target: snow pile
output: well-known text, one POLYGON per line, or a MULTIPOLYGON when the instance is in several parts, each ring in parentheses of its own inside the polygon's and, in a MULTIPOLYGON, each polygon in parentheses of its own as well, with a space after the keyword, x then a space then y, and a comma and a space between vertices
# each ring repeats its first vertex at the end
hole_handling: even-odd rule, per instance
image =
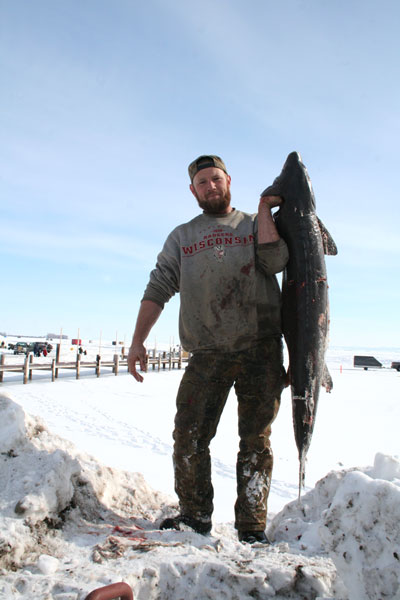
POLYGON ((328 552, 332 559, 342 580, 346 586, 350 600, 365 598, 379 600, 383 598, 400 599, 400 461, 393 457, 377 454, 372 468, 332 472, 318 482, 315 488, 298 501, 291 502, 272 520, 268 535, 276 541, 287 541, 293 552, 295 548, 303 552, 328 552))
POLYGON ((23 410, 2 395, 0 399, 0 421, 2 425, 0 439, 1 466, 0 477, 1 494, 0 503, 2 518, 0 525, 0 564, 7 567, 18 566, 25 554, 33 550, 40 532, 40 523, 56 516, 64 510, 72 497, 73 491, 71 477, 79 472, 78 463, 59 449, 50 454, 35 447, 34 441, 45 429, 39 420, 27 418, 26 424, 23 410), (21 515, 22 519, 16 519, 15 515, 21 515))
POLYGON ((350 598, 369 598, 373 599, 390 598, 400 599, 400 461, 377 454, 373 470, 369 474, 356 471, 345 475, 329 509, 324 513, 320 530, 321 536, 349 592, 350 598))
POLYGON ((232 522, 214 525, 211 536, 201 536, 188 529, 182 532, 158 530, 159 520, 175 511, 172 499, 151 489, 141 475, 105 467, 64 439, 51 434, 40 419, 28 415, 9 397, 0 394, 0 598, 26 600, 35 597, 50 600, 83 600, 90 591, 117 581, 126 581, 132 588, 135 599, 218 599, 222 598, 329 599, 347 600, 400 598, 399 576, 400 462, 392 457, 377 454, 374 467, 331 472, 299 501, 290 502, 271 522, 268 533, 275 543, 270 546, 239 544, 232 522))
POLYGON ((168 499, 161 494, 150 490, 140 473, 131 474, 104 467, 87 455, 80 454, 72 444, 50 433, 40 419, 28 415, 6 395, 0 395, 0 546, 0 568, 19 568, 24 561, 36 559, 36 555, 49 547, 54 547, 54 530, 63 526, 69 510, 69 518, 78 514, 83 519, 97 519, 105 509, 130 512, 147 517, 156 515, 168 499))

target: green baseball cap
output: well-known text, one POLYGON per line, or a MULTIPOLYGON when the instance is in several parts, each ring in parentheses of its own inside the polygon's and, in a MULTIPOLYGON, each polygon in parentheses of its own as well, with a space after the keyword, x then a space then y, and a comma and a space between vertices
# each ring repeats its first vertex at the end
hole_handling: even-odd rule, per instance
POLYGON ((193 183, 194 176, 201 170, 206 168, 213 167, 218 168, 222 170, 227 174, 228 174, 226 167, 224 163, 221 158, 215 155, 202 155, 189 164, 188 168, 189 176, 193 183))

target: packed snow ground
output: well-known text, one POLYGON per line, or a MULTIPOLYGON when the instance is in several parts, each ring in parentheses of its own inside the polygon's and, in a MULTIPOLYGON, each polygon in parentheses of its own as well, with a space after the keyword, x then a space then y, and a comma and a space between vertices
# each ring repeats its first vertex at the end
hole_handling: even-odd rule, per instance
MULTIPOLYGON (((291 422, 290 392, 285 390, 272 438, 275 457, 274 478, 270 495, 268 532, 274 543, 269 547, 252 547, 238 543, 233 524, 233 506, 235 498, 235 457, 237 450, 235 396, 231 394, 212 448, 215 501, 214 527, 209 537, 187 532, 157 532, 159 520, 174 511, 171 432, 173 425, 175 395, 182 371, 149 372, 140 386, 128 375, 94 377, 89 375, 78 381, 69 376, 52 383, 43 372, 25 386, 11 374, 0 389, 0 599, 83 600, 91 590, 118 581, 126 581, 132 588, 136 599, 290 598, 350 600, 400 598, 400 472, 398 433, 400 413, 399 375, 395 370, 362 371, 351 368, 353 351, 330 352, 328 363, 335 383, 331 395, 322 391, 306 474, 307 489, 299 504, 297 498, 298 463, 291 422)), ((387 366, 399 357, 391 351, 385 356, 374 353, 387 366)))

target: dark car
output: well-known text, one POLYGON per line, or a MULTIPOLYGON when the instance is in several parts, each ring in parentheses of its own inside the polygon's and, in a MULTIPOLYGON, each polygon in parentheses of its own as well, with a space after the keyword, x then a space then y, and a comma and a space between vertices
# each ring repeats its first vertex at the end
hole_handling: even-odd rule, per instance
POLYGON ((14 347, 14 354, 25 354, 29 348, 29 345, 25 342, 17 342, 14 347))
POLYGON ((50 344, 46 342, 34 342, 28 345, 26 352, 32 352, 36 355, 34 356, 39 356, 42 354, 50 353, 53 348, 54 347, 50 344), (44 350, 46 350, 46 353, 44 353, 44 350))

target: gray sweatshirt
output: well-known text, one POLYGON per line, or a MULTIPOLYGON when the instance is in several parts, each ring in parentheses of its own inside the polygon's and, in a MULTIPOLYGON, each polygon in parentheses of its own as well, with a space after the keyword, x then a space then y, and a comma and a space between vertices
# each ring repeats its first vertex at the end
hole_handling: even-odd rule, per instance
POLYGON ((180 292, 180 306, 179 329, 181 342, 184 349, 191 352, 209 350, 231 352, 249 348, 255 341, 281 335, 280 308, 280 290, 275 274, 283 270, 288 260, 288 250, 283 238, 276 242, 257 244, 257 215, 234 210, 227 215, 217 216, 203 213, 192 220, 175 228, 168 237, 160 254, 142 299, 150 300, 162 307, 175 293, 180 292))

